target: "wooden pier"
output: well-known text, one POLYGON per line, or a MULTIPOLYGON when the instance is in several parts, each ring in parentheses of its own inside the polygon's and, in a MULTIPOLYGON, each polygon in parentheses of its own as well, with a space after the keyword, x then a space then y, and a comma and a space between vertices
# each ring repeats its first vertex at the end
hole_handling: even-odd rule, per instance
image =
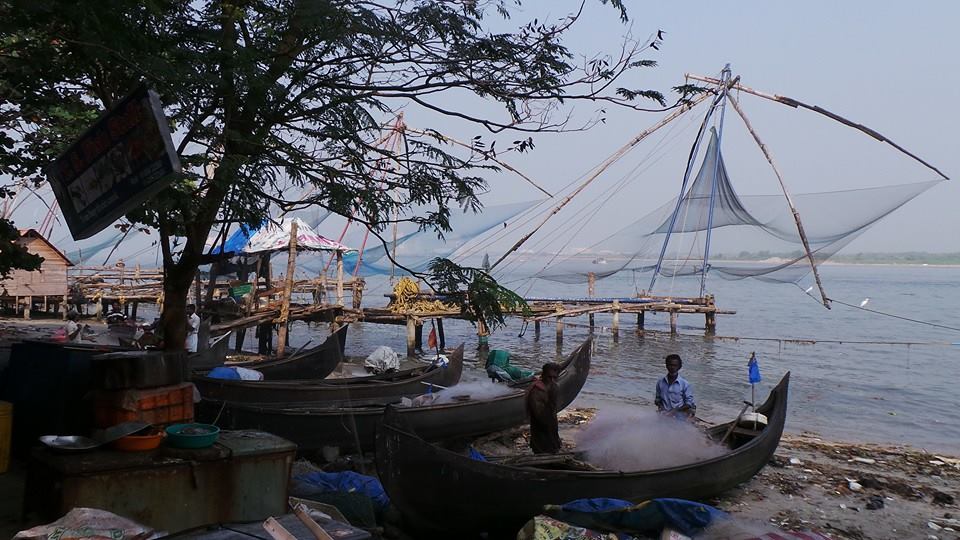
MULTIPOLYGON (((622 314, 636 315, 636 331, 643 331, 647 312, 669 314, 670 333, 677 333, 679 316, 683 314, 696 314, 704 316, 704 328, 708 334, 716 331, 716 318, 718 314, 735 314, 735 311, 718 309, 714 296, 694 297, 639 295, 632 297, 606 298, 591 297, 579 298, 548 298, 534 297, 524 298, 529 307, 528 313, 514 312, 509 315, 524 317, 525 322, 534 324, 534 340, 540 340, 543 322, 554 318, 557 344, 562 344, 564 329, 570 318, 587 316, 590 333, 594 331, 596 314, 609 313, 612 319, 610 330, 615 341, 619 339, 622 314)), ((341 322, 361 321, 382 324, 406 325, 407 330, 406 337, 407 353, 410 357, 422 349, 422 327, 425 321, 436 320, 442 333, 442 319, 467 319, 458 309, 441 309, 423 310, 397 309, 391 306, 396 297, 392 294, 386 294, 391 303, 382 308, 344 309, 341 322)), ((436 303, 444 298, 429 294, 419 294, 415 299, 429 303, 436 303)), ((478 327, 478 337, 482 346, 486 335, 485 329, 478 327)))

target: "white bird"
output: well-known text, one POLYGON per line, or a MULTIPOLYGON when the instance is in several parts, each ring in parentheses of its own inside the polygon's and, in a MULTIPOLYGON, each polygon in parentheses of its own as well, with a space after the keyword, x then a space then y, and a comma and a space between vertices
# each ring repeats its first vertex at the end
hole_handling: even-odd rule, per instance
POLYGON ((813 287, 811 284, 805 291, 805 293, 810 293, 812 291, 813 287))
POLYGON ((865 298, 859 305, 860 308, 864 307, 868 304, 870 299, 869 298, 865 298))

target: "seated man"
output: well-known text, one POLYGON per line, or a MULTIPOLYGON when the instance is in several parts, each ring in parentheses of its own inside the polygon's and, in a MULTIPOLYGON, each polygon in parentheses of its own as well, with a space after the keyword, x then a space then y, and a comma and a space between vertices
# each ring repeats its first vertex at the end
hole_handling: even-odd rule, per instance
POLYGON ((669 354, 665 359, 667 374, 657 382, 655 394, 655 404, 659 412, 673 416, 683 416, 692 418, 696 412, 696 405, 693 395, 691 385, 683 378, 679 376, 679 372, 682 367, 682 358, 676 354, 669 354))
POLYGON ((108 325, 112 325, 124 323, 126 321, 126 317, 122 310, 119 302, 113 302, 106 316, 106 320, 108 325))

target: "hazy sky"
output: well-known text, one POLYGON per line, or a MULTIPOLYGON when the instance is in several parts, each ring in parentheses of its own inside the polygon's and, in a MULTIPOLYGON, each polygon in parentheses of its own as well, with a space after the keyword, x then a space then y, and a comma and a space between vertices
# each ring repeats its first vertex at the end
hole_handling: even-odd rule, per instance
MULTIPOLYGON (((716 75, 728 62, 745 85, 818 105, 875 129, 952 177, 960 172, 957 142, 960 36, 955 27, 960 18, 960 2, 806 2, 801 4, 763 1, 718 2, 630 2, 630 29, 619 22, 615 10, 590 0, 570 46, 579 52, 614 51, 627 30, 640 39, 662 28, 666 33, 661 49, 644 56, 660 63, 657 68, 643 70, 628 81, 637 86, 665 90, 683 82, 684 73, 716 75)), ((743 95, 739 100, 775 156, 793 193, 828 191, 932 180, 936 174, 876 141, 822 117, 743 95)), ((551 190, 566 184, 602 160, 638 132, 656 122, 662 116, 628 111, 613 112, 609 106, 608 122, 585 134, 536 137, 537 151, 510 161, 551 190)), ((960 214, 955 209, 958 192, 956 179, 939 184, 894 213, 843 251, 960 251, 960 214)), ((653 178, 638 180, 613 203, 611 211, 597 215, 598 233, 625 224, 625 216, 637 217, 677 194, 683 170, 683 160, 657 167, 653 178)), ((723 148, 731 177, 740 193, 775 193, 778 187, 755 146, 742 133, 739 120, 729 108, 723 148)), ((576 8, 577 2, 527 2, 511 21, 518 24, 534 17, 556 19, 576 8)), ((538 196, 510 176, 492 178, 491 202, 538 196)), ((474 127, 460 127, 409 111, 407 123, 447 127, 464 139, 484 132, 474 127)), ((687 127, 670 151, 681 157, 689 150, 695 125, 702 117, 702 107, 687 119, 687 127)), ((640 162, 648 150, 640 149, 625 161, 640 162)))
MULTIPOLYGON (((641 70, 623 82, 625 86, 668 90, 684 81, 684 73, 717 75, 727 62, 746 85, 821 106, 873 128, 938 167, 949 176, 960 174, 957 140, 960 52, 960 3, 950 1, 924 2, 813 1, 802 3, 743 1, 723 3, 692 0, 685 2, 629 2, 631 22, 622 25, 615 10, 595 0, 587 0, 584 14, 567 45, 584 55, 617 50, 627 31, 640 40, 662 29, 666 34, 661 48, 643 56, 657 61, 659 67, 641 70)), ((744 95, 739 100, 778 161, 794 193, 838 190, 931 180, 937 175, 874 140, 818 116, 744 95)), ((689 112, 662 143, 665 149, 661 155, 641 146, 594 186, 599 191, 647 160, 656 161, 593 220, 594 236, 615 230, 678 194, 685 157, 704 110, 689 112)), ((571 182, 662 116, 608 107, 607 123, 585 133, 535 136, 536 150, 509 161, 552 191, 571 182)), ((958 179, 939 184, 902 208, 843 251, 960 251, 960 212, 955 211, 958 179)), ((728 110, 723 149, 732 181, 741 194, 770 194, 779 189, 757 150, 745 136, 734 113, 728 110)), ((528 1, 505 23, 492 14, 487 21, 496 27, 517 27, 532 19, 555 20, 575 10, 580 3, 557 0, 528 1)), ((490 176, 489 204, 539 198, 540 194, 513 175, 490 176)), ((437 128, 463 140, 486 133, 476 126, 458 124, 408 107, 405 118, 410 126, 437 128)), ((467 96, 446 96, 447 103, 474 111, 502 112, 467 96)), ((44 217, 39 205, 29 204, 16 216, 18 227, 32 226, 44 217)), ((517 137, 509 134, 497 137, 501 148, 517 137)), ((593 112, 593 106, 577 106, 581 117, 593 112)), ((62 239, 67 232, 59 226, 53 240, 62 239)))

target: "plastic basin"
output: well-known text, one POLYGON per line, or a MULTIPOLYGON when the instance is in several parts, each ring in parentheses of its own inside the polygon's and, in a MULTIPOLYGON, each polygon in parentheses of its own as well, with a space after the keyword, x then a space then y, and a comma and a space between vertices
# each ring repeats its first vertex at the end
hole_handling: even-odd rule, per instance
POLYGON ((165 432, 157 431, 144 435, 129 435, 116 440, 111 443, 113 448, 117 450, 133 452, 140 451, 146 451, 153 450, 159 447, 165 436, 165 432))
POLYGON ((166 428, 167 440, 167 445, 177 448, 195 449, 202 448, 206 448, 212 446, 218 438, 220 430, 217 426, 209 424, 189 423, 187 424, 178 424, 172 425, 166 428))

